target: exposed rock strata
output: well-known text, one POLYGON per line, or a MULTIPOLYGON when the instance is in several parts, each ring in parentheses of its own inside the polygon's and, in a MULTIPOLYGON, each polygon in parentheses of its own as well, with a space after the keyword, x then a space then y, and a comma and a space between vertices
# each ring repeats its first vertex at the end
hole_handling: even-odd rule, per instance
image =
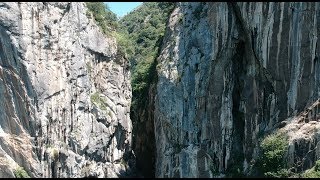
POLYGON ((117 177, 123 175, 128 170, 128 166, 125 162, 130 159, 132 123, 129 116, 131 99, 130 75, 127 60, 117 54, 117 48, 115 38, 107 37, 100 32, 93 19, 87 17, 85 3, 18 2, 0 3, 0 126, 0 139, 1 177, 13 177, 15 167, 21 166, 33 177, 117 177))
MULTIPOLYGON (((318 145, 319 137, 320 64, 319 57, 320 17, 319 3, 286 3, 282 2, 258 3, 194 2, 192 3, 178 3, 169 20, 165 37, 157 68, 159 79, 157 86, 150 88, 148 110, 137 113, 141 120, 141 126, 137 129, 146 128, 145 134, 136 137, 136 149, 140 157, 146 152, 153 150, 152 146, 142 146, 153 138, 146 137, 153 133, 152 126, 154 125, 156 150, 156 177, 223 177, 232 173, 235 169, 246 175, 254 175, 253 166, 259 155, 259 142, 263 136, 279 128, 289 135, 289 148, 286 156, 287 164, 300 172, 313 166, 320 154, 318 145), (154 124, 151 119, 154 112, 154 124)), ((21 166, 33 177, 113 177, 126 176, 133 164, 131 150, 131 140, 132 126, 129 115, 131 97, 130 78, 127 61, 118 54, 115 39, 104 36, 92 20, 86 16, 86 8, 84 3, 16 3, 0 3, 0 177, 14 177, 14 170, 21 166)), ((151 159, 139 159, 140 167, 147 167, 151 159)), ((146 157, 153 157, 153 152, 149 152, 146 157)), ((145 171, 152 170, 152 164, 145 171)))
POLYGON ((320 136, 320 99, 314 103, 303 112, 291 118, 287 119, 286 123, 288 124, 284 127, 279 130, 287 133, 289 138, 289 144, 288 151, 286 155, 286 159, 288 159, 288 167, 292 167, 297 172, 301 172, 304 170, 308 169, 314 165, 316 160, 320 159, 320 148, 319 144, 320 136))
MULTIPOLYGON (((161 55, 158 59, 158 73, 159 77, 155 105, 156 164, 156 177, 221 177, 233 172, 233 168, 237 168, 244 174, 249 174, 259 151, 259 140, 260 136, 274 130, 283 121, 298 114, 320 98, 320 64, 319 60, 320 48, 320 14, 319 3, 311 2, 280 2, 274 2, 264 3, 260 2, 240 3, 212 2, 194 2, 192 3, 178 3, 169 20, 161 55)), ((312 156, 311 160, 304 164, 303 169, 310 168, 318 156, 312 156)), ((318 139, 314 138, 313 145, 318 144, 318 139)), ((302 143, 298 143, 300 147, 310 145, 302 143)), ((287 162, 294 161, 291 156, 287 162)))

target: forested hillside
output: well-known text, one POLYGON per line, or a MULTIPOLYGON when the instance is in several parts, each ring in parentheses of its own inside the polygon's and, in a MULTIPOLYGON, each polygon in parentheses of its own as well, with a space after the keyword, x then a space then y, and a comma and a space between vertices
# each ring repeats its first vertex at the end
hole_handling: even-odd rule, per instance
POLYGON ((139 7, 134 11, 130 13, 121 19, 119 23, 119 32, 124 34, 131 44, 128 43, 128 58, 131 63, 132 75, 133 101, 133 106, 141 105, 140 102, 144 103, 143 99, 146 95, 146 91, 148 87, 151 82, 155 78, 152 69, 154 65, 154 61, 157 56, 162 40, 162 38, 164 35, 168 15, 174 7, 174 3, 168 2, 145 2, 139 7))

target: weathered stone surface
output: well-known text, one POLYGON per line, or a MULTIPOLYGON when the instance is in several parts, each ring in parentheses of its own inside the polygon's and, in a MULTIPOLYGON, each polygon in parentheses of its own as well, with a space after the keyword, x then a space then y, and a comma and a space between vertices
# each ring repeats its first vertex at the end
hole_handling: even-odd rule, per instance
MULTIPOLYGON (((313 166, 316 159, 320 158, 319 141, 319 133, 320 63, 319 58, 320 16, 319 3, 256 2, 244 3, 208 2, 194 2, 192 3, 178 3, 170 17, 157 68, 159 80, 156 87, 151 86, 146 110, 137 112, 141 125, 137 130, 147 129, 136 137, 135 148, 139 157, 153 158, 152 145, 156 144, 156 177, 225 177, 235 169, 246 175, 252 175, 252 167, 259 154, 259 139, 278 128, 289 135, 289 147, 286 159, 288 164, 300 172, 313 166), (153 125, 156 142, 150 142, 153 131, 153 125), (154 112, 154 125, 151 119, 154 112)), ((86 8, 84 3, 48 2, 41 3, 19 2, 0 3, 0 177, 14 177, 14 171, 21 165, 31 177, 118 177, 130 175, 135 162, 131 150, 132 123, 129 116, 131 99, 130 74, 127 60, 117 53, 116 39, 103 35, 92 19, 86 16, 86 8)), ((146 171, 153 171, 150 159, 137 159, 138 165, 146 171)))
POLYGON ((137 178, 138 177, 154 178, 155 172, 155 151, 156 151, 154 127, 154 99, 156 88, 156 83, 152 83, 149 88, 146 99, 146 102, 139 104, 137 109, 132 109, 130 116, 133 122, 133 148, 136 159, 137 178))
POLYGON ((320 147, 318 146, 320 139, 320 99, 314 103, 304 111, 296 116, 288 119, 287 122, 290 122, 279 130, 287 133, 289 138, 289 144, 288 151, 286 156, 288 167, 293 167, 295 172, 301 172, 314 166, 316 161, 320 159, 320 147))
POLYGON ((5 3, 1 2, 0 7, 0 130, 0 148, 1 166, 7 168, 1 168, 0 177, 12 177, 15 167, 11 167, 10 163, 4 163, 11 161, 21 166, 33 177, 83 177, 87 176, 104 177, 117 177, 125 173, 129 167, 124 165, 131 152, 131 135, 132 127, 129 115, 131 99, 130 74, 127 61, 117 53, 116 39, 102 34, 92 18, 87 17, 85 3, 49 2, 13 2, 5 3))
MULTIPOLYGON (((319 3, 311 2, 274 2, 264 3, 260 2, 240 3, 212 2, 195 2, 191 3, 178 3, 169 20, 161 54, 158 59, 158 74, 159 78, 155 103, 155 114, 154 118, 156 141, 156 177, 222 177, 231 172, 233 167, 238 167, 243 174, 250 174, 251 166, 258 155, 259 135, 272 131, 283 121, 297 114, 320 98, 320 64, 319 60, 320 14, 319 3)), ((306 146, 314 146, 318 141, 316 137, 311 144, 307 144, 301 140, 291 153, 298 151, 299 147, 306 146)), ((303 169, 309 168, 314 160, 307 161, 303 169)))

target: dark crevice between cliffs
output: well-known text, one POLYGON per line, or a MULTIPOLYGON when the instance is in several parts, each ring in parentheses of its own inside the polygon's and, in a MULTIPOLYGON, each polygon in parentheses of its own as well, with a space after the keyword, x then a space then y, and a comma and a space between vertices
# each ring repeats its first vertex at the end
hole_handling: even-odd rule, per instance
POLYGON ((231 172, 232 176, 239 177, 243 177, 239 170, 243 170, 241 165, 244 159, 244 154, 243 145, 244 141, 245 121, 245 116, 244 112, 240 110, 240 106, 241 100, 240 98, 244 87, 244 83, 242 78, 244 74, 243 58, 244 57, 245 45, 243 41, 240 41, 237 45, 236 52, 232 59, 232 66, 234 78, 234 85, 232 94, 233 104, 232 109, 233 123, 236 128, 234 129, 233 136, 234 137, 233 141, 238 143, 232 143, 232 148, 235 153, 231 153, 231 165, 228 167, 227 172, 231 172))
MULTIPOLYGON (((116 37, 118 51, 116 59, 124 59, 129 62, 126 69, 130 69, 131 75, 131 79, 132 95, 130 111, 130 118, 132 122, 132 149, 128 149, 128 154, 125 154, 123 159, 129 166, 132 170, 131 177, 155 177, 155 156, 156 148, 155 143, 154 120, 154 98, 156 94, 157 74, 156 66, 157 62, 156 60, 160 53, 163 38, 168 22, 169 16, 175 7, 175 3, 169 2, 145 2, 135 10, 126 15, 120 19, 117 19, 116 15, 107 7, 104 6, 102 2, 87 2, 86 4, 89 10, 86 15, 94 18, 97 23, 105 34, 116 37), (101 18, 102 15, 106 18, 101 18)), ((94 52, 88 49, 95 57, 99 61, 109 61, 111 57, 107 57, 103 54, 94 52)))
POLYGON ((155 84, 150 84, 148 89, 145 93, 146 97, 146 103, 141 106, 137 109, 131 111, 131 117, 133 124, 133 145, 132 149, 134 150, 136 161, 137 176, 141 177, 154 177, 155 173, 155 150, 156 152, 155 143, 154 124, 153 120, 154 108, 154 102, 153 104, 155 93, 155 84))
POLYGON ((141 7, 136 10, 140 12, 139 16, 135 12, 127 15, 128 19, 121 22, 124 24, 129 36, 128 40, 131 40, 136 52, 129 59, 131 62, 131 70, 132 74, 131 78, 132 92, 132 101, 130 113, 130 117, 133 125, 132 136, 132 148, 135 155, 136 173, 135 171, 136 177, 155 178, 156 154, 156 144, 154 122, 154 115, 155 105, 154 101, 157 89, 156 86, 158 81, 157 66, 157 59, 161 51, 169 20, 169 16, 175 7, 175 3, 167 2, 150 3, 144 3, 141 7), (133 22, 135 26, 130 26, 133 22))
MULTIPOLYGON (((154 111, 155 107, 154 104, 154 100, 156 93, 156 86, 158 79, 157 71, 156 69, 157 63, 156 58, 159 56, 161 48, 158 48, 157 54, 148 71, 149 76, 147 88, 139 96, 145 97, 140 101, 138 103, 137 108, 132 108, 130 113, 131 119, 133 123, 133 145, 132 149, 134 150, 136 158, 136 162, 137 176, 148 177, 155 178, 155 158, 156 150, 155 140, 154 123, 154 111)), ((163 37, 157 41, 156 46, 161 47, 163 37)), ((136 97, 137 95, 133 93, 133 96, 136 97)))
POLYGON ((234 13, 238 27, 240 39, 237 43, 235 56, 234 54, 232 61, 235 84, 232 95, 233 97, 233 108, 232 106, 233 122, 235 127, 233 137, 232 153, 230 166, 229 166, 227 171, 231 174, 232 177, 255 176, 258 172, 254 169, 247 169, 245 173, 243 167, 244 158, 249 161, 256 158, 253 155, 253 148, 257 143, 258 139, 251 139, 254 133, 263 134, 268 130, 266 126, 269 118, 267 114, 263 109, 267 104, 265 103, 271 103, 266 98, 276 93, 271 82, 274 82, 274 79, 268 71, 261 63, 263 62, 257 54, 254 48, 255 46, 254 41, 255 35, 248 26, 241 14, 240 7, 235 2, 228 2, 228 6, 234 13), (257 132, 253 131, 251 127, 260 125, 262 128, 257 132), (252 120, 254 116, 259 116, 257 124, 252 120), (251 67, 255 67, 256 71, 253 73, 248 69, 251 67), (241 102, 246 102, 244 107, 240 108, 241 102), (255 100, 255 96, 260 96, 257 103, 255 100), (250 92, 257 92, 256 95, 250 92), (263 105, 259 105, 260 102, 263 105))

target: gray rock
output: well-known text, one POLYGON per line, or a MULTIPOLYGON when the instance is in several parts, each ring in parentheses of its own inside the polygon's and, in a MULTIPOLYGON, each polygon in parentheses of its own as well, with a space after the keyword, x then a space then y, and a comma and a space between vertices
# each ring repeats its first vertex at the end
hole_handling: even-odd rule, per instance
MULTIPOLYGON (((87 9, 85 3, 63 2, 14 2, 8 3, 0 2, 0 9, 0 127, 0 146, 3 150, 4 157, 11 157, 12 161, 23 167, 31 177, 83 177, 87 176, 108 177, 108 173, 116 177, 126 171, 126 167, 118 164, 125 154, 131 153, 131 135, 132 127, 129 115, 131 99, 130 74, 127 60, 117 54, 116 38, 103 35, 94 21, 86 16, 87 9)), ((1 168, 0 178, 12 176, 11 172, 1 168)))
MULTIPOLYGON (((155 113, 154 118, 156 142, 156 177, 221 177, 230 173, 233 167, 239 167, 241 173, 249 174, 251 165, 258 156, 259 135, 270 131, 281 122, 303 111, 306 107, 320 98, 320 64, 318 60, 320 51, 317 47, 319 43, 320 31, 319 3, 311 2, 271 2, 267 3, 255 2, 246 3, 204 2, 194 2, 190 3, 178 3, 170 17, 161 53, 158 59, 158 80, 155 101, 155 113)), ((310 168, 315 160, 314 156, 303 169, 310 168)), ((295 148, 309 146, 305 142, 300 141, 300 146, 295 148)), ((314 143, 319 141, 317 137, 314 143)))

